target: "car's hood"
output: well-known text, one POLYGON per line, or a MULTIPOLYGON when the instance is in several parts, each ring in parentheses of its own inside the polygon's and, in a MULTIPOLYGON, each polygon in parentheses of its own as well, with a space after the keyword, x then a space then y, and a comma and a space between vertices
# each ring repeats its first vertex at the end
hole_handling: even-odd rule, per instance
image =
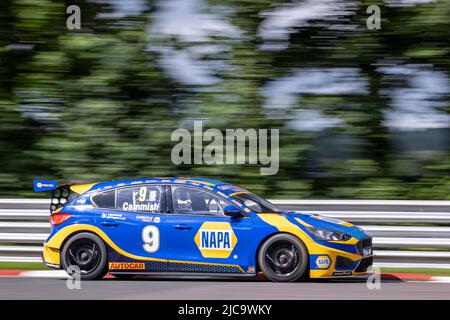
POLYGON ((320 228, 330 230, 347 234, 359 240, 371 236, 361 228, 354 225, 350 223, 337 219, 316 214, 312 214, 293 212, 284 212, 283 214, 293 222, 297 224, 302 226, 309 225, 315 228, 320 228), (300 222, 296 219, 300 219, 303 223, 300 222))

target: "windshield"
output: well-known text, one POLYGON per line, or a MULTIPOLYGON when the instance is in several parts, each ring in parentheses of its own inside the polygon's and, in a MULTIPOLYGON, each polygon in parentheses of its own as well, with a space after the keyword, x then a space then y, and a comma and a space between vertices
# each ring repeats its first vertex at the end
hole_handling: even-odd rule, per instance
POLYGON ((239 202, 253 211, 257 213, 281 213, 283 210, 266 200, 254 194, 250 193, 242 193, 233 197, 239 202))

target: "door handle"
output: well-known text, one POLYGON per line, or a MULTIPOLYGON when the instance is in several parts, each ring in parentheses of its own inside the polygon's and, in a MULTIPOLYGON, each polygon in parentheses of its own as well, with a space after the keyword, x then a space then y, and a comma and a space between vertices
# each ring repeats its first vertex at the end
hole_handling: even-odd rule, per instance
POLYGON ((181 225, 177 225, 176 224, 175 229, 180 230, 188 230, 192 229, 192 227, 186 224, 179 224, 181 225))
POLYGON ((119 223, 115 221, 103 221, 102 220, 101 225, 111 227, 115 227, 119 225, 119 223))

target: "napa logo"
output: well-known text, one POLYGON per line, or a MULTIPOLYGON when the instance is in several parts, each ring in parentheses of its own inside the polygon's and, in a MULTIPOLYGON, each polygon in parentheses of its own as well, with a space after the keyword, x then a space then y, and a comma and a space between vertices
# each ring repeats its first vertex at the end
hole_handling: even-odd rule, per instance
POLYGON ((232 250, 231 245, 231 231, 211 230, 201 230, 201 244, 200 249, 213 249, 228 250, 232 250))
POLYGON ((232 229, 229 223, 223 222, 204 222, 194 238, 194 240, 203 257, 208 258, 228 258, 236 245, 237 241, 237 238, 232 229))
POLYGON ((331 259, 326 255, 319 255, 316 260, 316 264, 319 269, 328 269, 331 263, 331 259))

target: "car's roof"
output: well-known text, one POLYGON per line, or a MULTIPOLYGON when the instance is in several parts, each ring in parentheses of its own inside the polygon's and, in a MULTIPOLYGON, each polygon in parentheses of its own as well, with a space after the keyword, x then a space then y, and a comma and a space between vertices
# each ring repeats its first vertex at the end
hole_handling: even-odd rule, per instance
POLYGON ((245 192, 245 190, 226 182, 221 181, 217 180, 197 177, 163 177, 159 178, 153 177, 151 178, 142 178, 122 180, 117 180, 105 182, 101 182, 91 185, 93 186, 89 189, 89 193, 99 191, 120 187, 144 184, 162 184, 160 183, 169 184, 178 184, 195 185, 209 189, 218 192, 222 192, 227 195, 239 192, 245 192))

